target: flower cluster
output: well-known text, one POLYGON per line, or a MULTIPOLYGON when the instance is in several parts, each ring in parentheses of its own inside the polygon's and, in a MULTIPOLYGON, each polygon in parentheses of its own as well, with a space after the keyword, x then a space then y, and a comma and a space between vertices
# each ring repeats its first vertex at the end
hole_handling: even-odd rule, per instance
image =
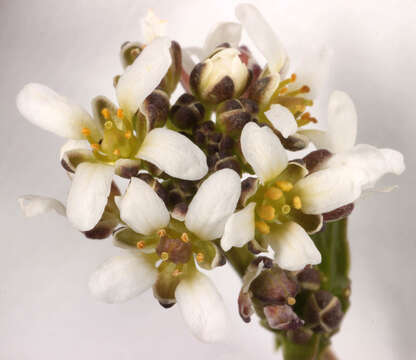
POLYGON ((314 97, 318 90, 320 66, 312 67, 309 72, 290 73, 289 57, 274 31, 254 6, 241 3, 236 10, 237 22, 221 23, 210 32, 203 46, 181 49, 180 45, 164 36, 165 24, 150 11, 142 23, 144 37, 142 42, 125 42, 121 48, 122 74, 113 78, 118 106, 105 97, 99 96, 92 100, 92 115, 70 100, 41 84, 27 84, 17 96, 17 107, 22 115, 37 126, 68 139, 60 150, 60 162, 72 181, 65 205, 52 198, 28 195, 18 199, 26 216, 38 215, 52 209, 67 217, 71 224, 88 238, 104 239, 112 235, 114 244, 124 249, 122 254, 109 259, 95 271, 88 283, 92 294, 106 303, 124 302, 151 288, 156 299, 166 308, 178 303, 184 318, 193 333, 203 341, 216 341, 224 335, 226 328, 226 312, 219 293, 204 271, 226 264, 230 252, 238 250, 247 253, 251 260, 244 270, 242 289, 238 297, 238 309, 243 320, 248 321, 255 310, 271 329, 285 332, 294 339, 305 339, 315 332, 334 332, 343 316, 339 299, 327 291, 320 289, 320 275, 314 266, 322 262, 322 257, 310 235, 321 232, 326 223, 344 218, 350 214, 357 199, 386 173, 401 174, 404 170, 403 157, 398 151, 356 144, 357 116, 352 99, 344 92, 334 90, 329 100, 326 131, 314 129, 317 119, 311 115, 314 97), (241 41, 243 29, 266 61, 263 65, 241 41), (300 292, 308 294, 301 311, 295 306, 300 292), (306 157, 289 160, 299 150, 313 148, 306 157), (117 184, 119 177, 130 180, 123 194, 117 184))

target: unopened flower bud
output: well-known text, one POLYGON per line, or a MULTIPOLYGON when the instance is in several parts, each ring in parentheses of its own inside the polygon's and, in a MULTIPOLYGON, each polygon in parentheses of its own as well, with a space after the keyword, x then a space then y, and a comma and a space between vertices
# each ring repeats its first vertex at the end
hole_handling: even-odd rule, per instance
POLYGON ((277 75, 268 75, 270 76, 263 77, 257 80, 250 89, 250 93, 249 98, 253 100, 259 104, 260 108, 264 109, 269 103, 272 96, 278 87, 279 85, 280 77, 277 75))
POLYGON ((249 82, 250 77, 250 73, 245 64, 241 61, 239 56, 240 52, 236 49, 232 48, 221 48, 203 62, 196 65, 192 71, 190 77, 190 86, 195 95, 204 101, 213 104, 217 104, 225 100, 239 96, 243 93, 249 82))
POLYGON ((231 169, 235 171, 241 176, 242 172, 241 166, 236 156, 230 156, 220 159, 218 159, 215 163, 214 167, 214 171, 216 171, 227 168, 231 169))
POLYGON ((226 134, 233 136, 239 136, 243 128, 248 122, 252 121, 256 121, 255 116, 258 112, 258 108, 257 104, 253 101, 249 99, 231 99, 226 101, 219 105, 217 109, 217 123, 226 134))
POLYGON ((147 97, 143 103, 142 111, 146 117, 148 124, 148 129, 150 130, 157 127, 161 127, 165 125, 169 112, 170 103, 168 95, 163 91, 159 89, 156 89, 147 97))
POLYGON ((300 319, 290 306, 286 305, 272 305, 268 306, 263 309, 267 322, 270 328, 277 330, 291 330, 296 329, 302 326, 304 322, 300 319))
POLYGON ((171 109, 170 114, 172 123, 178 128, 182 130, 191 129, 203 120, 205 114, 205 110, 203 106, 193 95, 186 93, 179 97, 175 104, 171 109))
POLYGON ((167 198, 167 205, 169 209, 174 209, 176 205, 183 203, 188 204, 190 200, 197 191, 196 181, 191 181, 175 179, 175 180, 170 181, 166 184, 167 198))
POLYGON ((125 68, 132 64, 142 51, 143 49, 143 45, 137 42, 126 42, 122 44, 120 51, 120 57, 121 63, 124 69, 125 68))
POLYGON ((288 303, 289 299, 294 299, 298 291, 298 285, 296 279, 294 278, 288 273, 274 265, 273 268, 263 271, 252 283, 250 287, 254 298, 260 301, 266 305, 283 305, 288 303))
POLYGON ((298 282, 302 289, 307 290, 315 291, 319 290, 321 281, 320 278, 320 274, 318 270, 310 266, 306 267, 296 275, 298 282))
POLYGON ((343 317, 343 314, 341 304, 338 298, 327 291, 323 290, 320 290, 311 294, 305 306, 304 317, 307 325, 311 327, 314 331, 321 332, 325 332, 329 333, 335 331, 339 326, 343 317))

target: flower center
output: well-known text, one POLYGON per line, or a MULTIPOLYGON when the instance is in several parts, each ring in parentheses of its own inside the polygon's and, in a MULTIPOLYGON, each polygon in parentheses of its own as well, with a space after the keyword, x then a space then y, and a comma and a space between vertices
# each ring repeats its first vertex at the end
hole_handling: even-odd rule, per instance
POLYGON ((292 191, 294 187, 293 182, 282 180, 277 180, 268 185, 262 186, 259 190, 259 199, 256 206, 256 227, 259 232, 263 234, 268 234, 270 231, 270 225, 291 221, 293 209, 298 210, 302 209, 302 203, 301 198, 292 191))
POLYGON ((132 123, 124 114, 122 109, 119 109, 114 113, 107 108, 102 108, 101 113, 104 120, 104 132, 103 137, 97 144, 90 136, 90 131, 87 127, 82 129, 83 134, 89 142, 95 157, 100 161, 112 163, 121 158, 134 158, 138 150, 140 143, 138 137, 133 128, 132 123))

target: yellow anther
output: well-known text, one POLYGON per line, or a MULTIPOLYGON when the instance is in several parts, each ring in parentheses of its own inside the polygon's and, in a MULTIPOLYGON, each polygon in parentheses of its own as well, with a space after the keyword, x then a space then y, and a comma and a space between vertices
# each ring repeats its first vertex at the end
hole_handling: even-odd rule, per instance
POLYGON ((165 229, 161 229, 157 231, 157 235, 161 238, 165 236, 166 236, 166 231, 165 229))
POLYGON ((118 109, 117 110, 117 117, 121 119, 123 118, 124 114, 123 110, 120 108, 118 109))
POLYGON ((91 148, 94 150, 98 151, 100 147, 100 145, 96 143, 92 143, 94 144, 91 144, 91 148))
POLYGON ((89 136, 91 133, 90 129, 85 127, 83 129, 82 127, 81 133, 86 136, 89 136))
POLYGON ((286 87, 284 87, 279 90, 279 94, 281 95, 285 94, 288 90, 288 88, 286 87))
POLYGON ((296 303, 296 299, 293 297, 288 297, 287 301, 288 305, 292 306, 296 303))
POLYGON ((293 184, 291 182, 287 181, 277 181, 276 184, 282 191, 287 192, 291 191, 293 188, 293 184))
POLYGON ((295 82, 297 78, 297 76, 294 72, 291 76, 291 82, 295 82))
POLYGON ((264 219, 262 220, 271 221, 275 216, 275 209, 270 205, 263 205, 257 208, 257 212, 260 218, 264 219))
POLYGON ((175 269, 172 273, 172 276, 175 277, 176 277, 182 274, 182 273, 179 269, 175 269))
POLYGON ((200 252, 201 253, 197 253, 196 255, 196 259, 198 263, 200 263, 204 261, 204 254, 200 252))
POLYGON ((108 122, 107 120, 104 124, 104 127, 108 130, 110 130, 113 126, 113 122, 109 120, 108 122))
POLYGON ((120 155, 120 150, 119 149, 115 149, 113 152, 113 155, 118 156, 120 155))
POLYGON ((108 109, 107 108, 103 108, 101 111, 101 113, 104 118, 104 119, 108 120, 110 117, 110 113, 108 109))
POLYGON ((145 245, 144 241, 138 241, 136 245, 138 249, 142 249, 146 246, 145 245))
POLYGON ((169 254, 167 252, 163 252, 160 254, 160 258, 164 261, 167 261, 169 258, 169 254))
POLYGON ((181 240, 186 243, 189 243, 190 240, 188 235, 185 231, 181 236, 181 240))
POLYGON ((305 85, 299 90, 303 93, 307 93, 311 91, 310 90, 309 86, 305 85))
POLYGON ((293 207, 298 210, 301 209, 302 205, 302 202, 300 197, 299 196, 295 196, 292 201, 293 207))
POLYGON ((265 194, 266 197, 272 200, 276 200, 280 199, 283 195, 283 194, 282 190, 276 187, 272 187, 268 189, 265 194))
POLYGON ((126 139, 130 139, 132 136, 132 132, 130 131, 126 131, 124 134, 124 135, 126 139))
POLYGON ((281 212, 285 215, 289 214, 291 210, 291 209, 290 205, 286 204, 281 207, 281 212))
POLYGON ((255 224, 256 228, 262 233, 265 234, 269 234, 270 232, 270 227, 265 222, 261 221, 257 221, 255 224))

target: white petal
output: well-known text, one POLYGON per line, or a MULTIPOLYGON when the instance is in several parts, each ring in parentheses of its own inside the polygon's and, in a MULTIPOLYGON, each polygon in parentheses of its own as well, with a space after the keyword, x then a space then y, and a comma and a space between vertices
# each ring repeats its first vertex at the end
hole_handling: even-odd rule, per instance
POLYGON ((70 222, 80 231, 86 231, 92 229, 97 223, 103 214, 111 188, 112 179, 114 174, 114 167, 112 166, 96 163, 84 162, 77 166, 67 201, 67 216, 70 222))
POLYGON ((392 173, 399 175, 404 171, 405 167, 403 156, 400 152, 390 149, 379 149, 370 145, 360 144, 347 151, 336 154, 328 159, 323 165, 327 168, 342 166, 348 167, 352 170, 349 173, 350 178, 358 183, 364 189, 372 188, 378 180, 387 173, 392 173))
POLYGON ((125 193, 119 201, 120 217, 131 229, 138 233, 146 235, 154 233, 158 230, 168 225, 170 218, 169 213, 163 201, 147 183, 137 178, 132 178, 130 183, 125 193))
POLYGON ((228 218, 235 210, 241 191, 241 184, 239 175, 234 171, 230 169, 222 169, 209 176, 201 185, 194 197, 189 205, 185 220, 186 227, 201 238, 207 240, 212 240, 221 237, 224 231, 225 224, 228 218))
POLYGON ((307 265, 315 265, 321 263, 321 255, 319 251, 312 240, 303 228, 295 222, 289 222, 280 225, 269 235, 267 237, 270 245, 273 249, 275 253, 275 261, 282 269, 290 271, 298 271, 303 269, 307 265))
POLYGON ((59 154, 60 161, 62 160, 66 152, 74 150, 87 150, 91 151, 91 147, 88 141, 86 140, 75 140, 69 139, 60 149, 60 156, 59 154))
POLYGON ((349 95, 341 91, 334 91, 330 96, 328 108, 328 131, 327 135, 329 138, 330 146, 329 150, 335 153, 351 149, 355 144, 357 132, 357 113, 353 102, 349 95))
POLYGON ((180 308, 183 317, 193 334, 202 341, 207 342, 215 342, 224 338, 226 334, 227 324, 227 315, 224 303, 220 295, 211 280, 204 274, 198 272, 191 277, 186 278, 182 280, 177 287, 175 292, 175 296, 180 308))
POLYGON ((144 43, 147 44, 151 43, 155 38, 166 35, 166 29, 167 21, 162 20, 156 16, 153 10, 148 9, 146 16, 141 21, 141 26, 144 43))
POLYGON ((285 138, 296 133, 298 126, 296 121, 293 115, 289 109, 279 104, 275 104, 271 106, 270 110, 266 111, 265 114, 268 119, 272 124, 274 128, 278 130, 285 138))
POLYGON ((54 210, 60 215, 65 216, 66 209, 64 205, 59 201, 53 198, 41 196, 33 195, 25 195, 18 198, 18 202, 20 206, 22 211, 26 217, 31 217, 43 214, 48 212, 54 210))
POLYGON ((89 288, 92 295, 99 300, 108 303, 119 303, 127 301, 139 295, 151 287, 156 281, 158 272, 154 266, 144 256, 137 252, 131 252, 121 255, 112 257, 105 261, 92 275, 89 282, 89 288))
POLYGON ((310 141, 314 144, 317 149, 331 149, 332 147, 332 143, 331 145, 330 139, 326 131, 315 129, 307 129, 305 130, 299 130, 298 133, 307 137, 308 137, 310 141))
POLYGON ((339 167, 331 168, 315 172, 300 180, 296 184, 293 191, 300 196, 302 203, 302 211, 307 214, 319 214, 328 212, 345 205, 353 202, 358 199, 361 194, 361 187, 359 183, 353 179, 352 170, 344 165, 339 167))
POLYGON ((165 38, 157 38, 148 45, 140 54, 131 66, 128 67, 120 78, 117 85, 116 92, 119 104, 122 109, 130 115, 134 114, 142 104, 145 99, 159 84, 167 72, 171 64, 171 58, 170 49, 171 43, 169 39, 165 38))
POLYGON ((272 73, 279 73, 282 69, 286 61, 287 57, 285 49, 271 27, 266 21, 262 15, 254 5, 248 4, 239 4, 236 8, 236 16, 242 24, 248 35, 258 49, 267 60, 269 68, 272 73))
POLYGON ((228 43, 234 48, 238 47, 239 41, 240 43, 242 29, 240 24, 232 22, 220 22, 211 30, 206 39, 203 48, 203 57, 205 58, 209 56, 217 46, 224 43, 228 43))
POLYGON ((301 56, 301 61, 296 67, 296 81, 288 85, 289 91, 300 88, 306 84, 311 90, 304 96, 310 99, 315 99, 321 94, 329 83, 330 70, 333 51, 327 47, 323 47, 317 52, 314 48, 314 51, 310 51, 310 54, 305 54, 304 48, 303 50, 304 56, 301 56))
POLYGON ((99 138, 102 131, 99 123, 92 118, 84 109, 67 98, 60 95, 51 89, 41 84, 31 83, 24 86, 18 95, 16 100, 18 109, 23 116, 29 121, 45 130, 49 131, 60 136, 73 139, 83 139, 86 137, 82 134, 82 130, 85 126, 90 130, 92 138, 99 138))
POLYGON ((272 179, 281 173, 286 168, 288 160, 286 151, 281 144, 279 139, 269 127, 260 127, 252 121, 244 126, 241 136, 241 144, 242 152, 246 160, 252 167, 256 174, 260 179, 262 183, 264 183, 272 179))
POLYGON ((164 128, 156 128, 148 133, 137 155, 138 158, 151 162, 169 175, 178 178, 186 180, 197 180, 206 175, 208 168, 206 161, 206 157, 202 150, 191 141, 183 135, 171 130, 164 128))
POLYGON ((256 204, 254 203, 250 203, 243 209, 231 215, 228 219, 226 223, 223 236, 221 240, 221 246, 224 251, 228 251, 233 247, 242 247, 248 242, 254 239, 255 235, 255 216, 254 212, 256 204))

